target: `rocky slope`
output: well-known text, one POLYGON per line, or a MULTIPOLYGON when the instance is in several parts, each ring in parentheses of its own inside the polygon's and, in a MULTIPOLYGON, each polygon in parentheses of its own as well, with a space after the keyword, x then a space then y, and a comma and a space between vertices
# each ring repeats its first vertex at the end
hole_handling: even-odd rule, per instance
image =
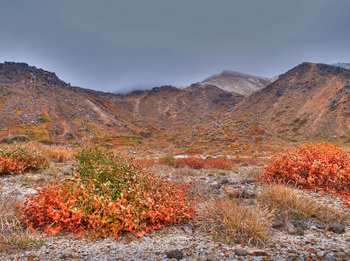
POLYGON ((161 132, 166 129, 177 131, 179 129, 188 128, 204 121, 209 121, 212 116, 218 113, 217 109, 223 107, 232 108, 244 99, 241 95, 230 93, 213 86, 202 86, 180 89, 170 86, 157 87, 147 91, 136 91, 126 95, 99 92, 71 86, 61 80, 53 73, 22 63, 15 63, 7 62, 0 65, 0 129, 1 137, 17 135, 27 135, 31 140, 52 141, 66 141, 102 138, 106 137, 112 138, 131 135, 147 138, 155 133, 161 132))
POLYGON ((284 74, 280 76, 278 80, 259 91, 254 93, 245 100, 236 111, 242 117, 249 117, 251 121, 255 121, 266 127, 266 132, 275 137, 279 137, 285 140, 291 141, 320 139, 323 140, 341 139, 346 140, 350 133, 350 71, 338 67, 322 64, 303 63, 284 74))

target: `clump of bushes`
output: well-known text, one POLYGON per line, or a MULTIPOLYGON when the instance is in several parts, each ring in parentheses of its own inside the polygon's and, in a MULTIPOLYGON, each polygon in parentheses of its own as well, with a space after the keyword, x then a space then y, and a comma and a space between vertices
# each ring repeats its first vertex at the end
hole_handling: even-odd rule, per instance
POLYGON ((30 169, 35 170, 42 168, 45 168, 49 166, 49 162, 46 156, 39 151, 35 148, 29 146, 17 145, 13 145, 9 146, 4 146, 0 147, 0 175, 17 174, 21 173, 26 170, 30 169))
POLYGON ((135 236, 139 237, 156 229, 172 223, 178 223, 184 220, 192 218, 195 210, 194 205, 197 199, 187 195, 186 191, 188 187, 170 182, 143 170, 130 160, 114 155, 109 151, 95 147, 82 150, 76 154, 77 163, 73 168, 73 178, 65 181, 55 186, 50 186, 40 189, 37 195, 29 197, 23 207, 23 221, 28 222, 31 229, 38 229, 50 234, 56 234, 62 231, 73 232, 83 237, 85 232, 89 232, 90 236, 95 239, 102 237, 113 236, 117 239, 123 232, 132 232, 135 236))
POLYGON ((206 169, 213 168, 226 170, 230 170, 234 168, 234 165, 232 161, 228 159, 223 157, 221 158, 213 158, 209 157, 204 159, 205 158, 201 158, 194 156, 187 157, 181 158, 175 158, 172 156, 166 156, 166 157, 159 160, 159 164, 163 164, 175 167, 183 167, 185 166, 196 169, 202 169, 202 168, 206 169))
POLYGON ((350 153, 332 144, 308 144, 301 147, 288 150, 281 154, 276 155, 271 158, 264 172, 258 179, 265 183, 277 183, 290 184, 304 189, 321 190, 339 196, 343 199, 344 204, 350 207, 350 153))

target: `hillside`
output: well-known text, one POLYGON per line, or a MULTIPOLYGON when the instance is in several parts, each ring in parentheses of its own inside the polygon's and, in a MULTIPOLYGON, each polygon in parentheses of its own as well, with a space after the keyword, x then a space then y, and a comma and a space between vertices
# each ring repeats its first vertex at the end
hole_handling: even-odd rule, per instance
POLYGON ((224 91, 214 86, 202 86, 180 89, 170 86, 157 87, 147 91, 137 91, 124 95, 100 92, 71 86, 61 80, 53 73, 22 63, 14 63, 8 62, 0 65, 0 83, 1 109, 0 128, 2 138, 25 135, 31 140, 46 142, 80 142, 93 139, 97 142, 105 142, 122 145, 140 143, 140 139, 154 138, 155 143, 160 136, 173 141, 172 135, 176 135, 200 123, 210 121, 213 116, 219 114, 222 108, 230 109, 243 100, 242 96, 224 91))
POLYGON ((199 83, 205 85, 212 85, 216 86, 221 89, 231 92, 246 96, 250 95, 252 93, 265 87, 274 80, 266 78, 245 74, 241 73, 232 71, 228 71, 224 70, 221 74, 212 76, 199 83))
POLYGON ((348 141, 347 138, 350 134, 350 82, 350 71, 338 67, 322 64, 303 63, 284 74, 280 76, 278 80, 265 88, 253 94, 244 101, 237 109, 237 113, 242 117, 247 117, 252 121, 258 122, 262 126, 266 127, 266 133, 273 137, 288 141, 311 140, 331 140, 348 141))

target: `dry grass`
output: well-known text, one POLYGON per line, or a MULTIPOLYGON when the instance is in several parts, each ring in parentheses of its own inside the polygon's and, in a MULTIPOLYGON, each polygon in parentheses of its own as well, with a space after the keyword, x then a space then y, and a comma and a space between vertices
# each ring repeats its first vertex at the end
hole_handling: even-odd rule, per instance
POLYGON ((18 217, 18 211, 17 207, 20 206, 21 202, 18 198, 10 195, 6 195, 0 194, 0 252, 7 252, 39 246, 44 242, 36 237, 38 236, 34 234, 27 228, 23 227, 23 226, 17 217, 18 217))
POLYGON ((51 161, 58 163, 66 162, 67 161, 72 160, 75 152, 74 150, 66 146, 60 145, 42 145, 38 146, 37 144, 38 149, 44 153, 51 161))
POLYGON ((216 231, 218 234, 225 235, 228 243, 232 243, 236 241, 238 236, 244 242, 256 244, 263 244, 267 242, 269 238, 268 230, 271 226, 274 216, 273 212, 267 209, 265 209, 259 206, 248 206, 242 203, 229 199, 229 197, 212 197, 211 199, 201 204, 199 208, 199 217, 205 225, 208 228, 212 231, 216 231))
POLYGON ((262 193, 259 195, 258 200, 261 204, 267 207, 268 209, 273 210, 282 218, 286 220, 297 219, 308 219, 315 218, 325 222, 332 222, 337 221, 344 222, 347 218, 347 216, 343 214, 337 209, 322 203, 306 195, 299 190, 288 187, 284 185, 275 184, 267 186, 262 189, 262 193))
POLYGON ((261 173, 262 169, 261 167, 253 166, 248 166, 250 167, 246 167, 240 168, 239 172, 239 176, 241 180, 242 183, 249 182, 253 182, 258 178, 261 173))

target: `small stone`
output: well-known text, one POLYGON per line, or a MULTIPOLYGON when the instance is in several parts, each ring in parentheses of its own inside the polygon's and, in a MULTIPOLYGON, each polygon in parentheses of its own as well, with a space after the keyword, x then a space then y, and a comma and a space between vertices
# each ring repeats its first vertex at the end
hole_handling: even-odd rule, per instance
POLYGON ((14 190, 13 190, 9 193, 14 196, 18 196, 22 195, 22 192, 16 189, 14 190))
POLYGON ((41 178, 37 180, 37 184, 39 184, 45 182, 45 179, 43 178, 41 178))
POLYGON ((316 228, 321 229, 325 229, 328 227, 324 224, 319 222, 315 222, 314 225, 316 228))
POLYGON ((58 257, 61 259, 67 259, 68 257, 68 255, 66 254, 62 254, 58 257))
POLYGON ((329 261, 336 261, 334 257, 329 255, 324 255, 323 258, 324 260, 329 261))
POLYGON ((241 197, 245 199, 249 199, 257 197, 256 196, 255 194, 246 190, 245 190, 241 193, 241 197))
POLYGON ((308 225, 305 221, 301 220, 294 220, 292 223, 293 226, 297 228, 302 228, 300 229, 306 230, 308 227, 308 225))
POLYGON ((305 234, 304 230, 299 227, 291 229, 289 231, 290 234, 295 235, 304 236, 305 234))
POLYGON ((215 189, 220 189, 221 187, 221 185, 219 184, 216 184, 212 185, 212 188, 215 189))
POLYGON ((345 232, 345 227, 342 225, 338 223, 331 223, 328 228, 329 228, 329 230, 335 233, 340 234, 345 232))
POLYGON ((325 254, 325 252, 323 251, 319 251, 315 254, 319 257, 323 257, 325 254))
POLYGON ((230 190, 226 192, 228 193, 228 195, 231 199, 234 198, 239 198, 241 195, 241 191, 237 190, 230 190))
POLYGON ((268 256, 270 255, 266 252, 262 250, 256 250, 248 253, 250 254, 248 255, 257 256, 268 256))
POLYGON ((167 258, 170 259, 174 258, 178 260, 183 259, 184 257, 184 255, 182 251, 177 249, 175 250, 171 250, 173 251, 166 252, 167 258))
POLYGON ((272 229, 273 228, 279 229, 285 226, 286 225, 285 222, 284 222, 280 220, 274 220, 272 225, 272 229))
POLYGON ((335 252, 334 255, 336 258, 345 258, 346 256, 347 255, 343 252, 335 252))
POLYGON ((224 180, 221 180, 220 184, 222 185, 226 185, 230 183, 227 179, 222 179, 224 180))
POLYGON ((248 255, 248 251, 247 251, 244 249, 239 248, 235 248, 234 251, 237 256, 244 256, 248 255))
POLYGON ((233 189, 231 188, 233 187, 227 186, 229 187, 225 187, 224 190, 227 192, 233 189))
POLYGON ((187 225, 183 227, 183 231, 186 233, 192 233, 193 231, 193 227, 191 225, 187 225))

